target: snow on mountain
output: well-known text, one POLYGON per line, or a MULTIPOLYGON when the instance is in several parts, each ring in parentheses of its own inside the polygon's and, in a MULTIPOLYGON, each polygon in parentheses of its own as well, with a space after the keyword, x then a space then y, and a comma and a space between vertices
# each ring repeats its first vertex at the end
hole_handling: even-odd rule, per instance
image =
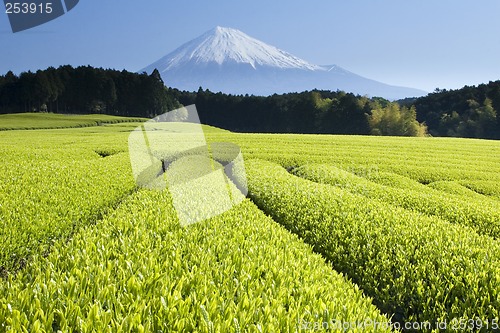
POLYGON ((275 47, 271 46, 249 36, 238 30, 220 27, 216 27, 197 38, 183 45, 159 61, 160 71, 164 71, 187 64, 207 64, 213 62, 221 65, 227 62, 243 63, 250 64, 254 69, 257 65, 262 66, 268 66, 285 69, 296 68, 294 69, 317 70, 321 67, 309 63, 275 47))
POLYGON ((424 95, 425 92, 415 89, 391 86, 375 81, 364 78, 335 65, 327 66, 320 66, 312 64, 275 47, 253 38, 238 30, 229 28, 217 27, 186 43, 141 71, 151 73, 155 68, 159 70, 164 82, 169 86, 192 91, 197 90, 200 86, 216 92, 221 91, 226 93, 239 94, 269 95, 275 93, 295 92, 314 89, 343 90, 363 95, 380 96, 392 99, 424 95))

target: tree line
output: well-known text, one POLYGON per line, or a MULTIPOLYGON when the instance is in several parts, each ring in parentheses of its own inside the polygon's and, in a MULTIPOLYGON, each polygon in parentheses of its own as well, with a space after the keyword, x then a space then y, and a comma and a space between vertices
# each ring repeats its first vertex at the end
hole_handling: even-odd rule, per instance
POLYGON ((415 110, 402 107, 383 98, 370 98, 340 91, 313 90, 299 93, 277 94, 265 97, 261 96, 238 96, 212 92, 200 88, 197 93, 173 90, 176 99, 183 105, 196 104, 201 122, 239 132, 290 133, 323 134, 342 134, 420 136, 426 135, 425 125, 417 123, 415 110), (377 118, 373 115, 379 115, 386 114, 390 116, 377 118))
POLYGON ((497 110, 500 110, 500 81, 496 81, 476 86, 466 86, 460 89, 453 90, 437 89, 432 93, 420 98, 412 100, 400 101, 401 104, 410 105, 416 108, 418 121, 425 122, 431 135, 436 136, 466 137, 471 138, 500 139, 500 115, 497 110))
POLYGON ((75 68, 68 65, 57 68, 51 67, 45 70, 23 72, 18 77, 10 71, 6 75, 0 76, 0 113, 43 112, 74 114, 98 113, 115 115, 153 117, 157 114, 169 111, 179 106, 177 102, 165 87, 157 70, 150 75, 132 73, 125 70, 121 71, 83 66, 75 68))
POLYGON ((151 118, 184 105, 196 104, 202 123, 240 132, 386 135, 411 136, 452 136, 500 139, 500 117, 495 110, 500 110, 500 81, 474 87, 467 87, 457 90, 438 90, 424 97, 393 102, 379 97, 367 97, 341 91, 318 90, 267 96, 234 95, 214 92, 201 88, 196 92, 181 91, 166 87, 157 69, 151 75, 86 66, 74 67, 67 65, 61 67, 22 73, 18 76, 10 72, 0 77, 0 113, 39 112, 50 112, 71 114, 100 113, 151 118))

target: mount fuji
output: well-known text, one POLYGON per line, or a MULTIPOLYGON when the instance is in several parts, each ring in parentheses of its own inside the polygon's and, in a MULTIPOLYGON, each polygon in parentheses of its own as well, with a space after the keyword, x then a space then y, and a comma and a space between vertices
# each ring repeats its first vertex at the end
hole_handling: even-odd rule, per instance
POLYGON ((276 93, 298 92, 315 89, 326 90, 341 90, 361 95, 376 96, 393 99, 426 95, 426 91, 403 87, 393 86, 359 76, 336 65, 323 66, 312 64, 275 47, 253 38, 238 30, 229 28, 217 27, 186 43, 175 50, 147 67, 143 68, 140 72, 152 73, 154 69, 158 69, 166 85, 183 90, 196 91, 200 86, 215 92, 221 91, 225 93, 234 94, 270 95, 276 93))

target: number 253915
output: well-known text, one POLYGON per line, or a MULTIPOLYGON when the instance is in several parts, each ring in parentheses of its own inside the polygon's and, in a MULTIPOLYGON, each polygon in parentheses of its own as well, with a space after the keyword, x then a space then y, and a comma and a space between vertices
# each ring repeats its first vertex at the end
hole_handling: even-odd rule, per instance
POLYGON ((40 4, 24 2, 18 3, 20 2, 10 3, 5 3, 6 10, 6 14, 51 14, 53 9, 52 8, 52 3, 44 3, 40 4))

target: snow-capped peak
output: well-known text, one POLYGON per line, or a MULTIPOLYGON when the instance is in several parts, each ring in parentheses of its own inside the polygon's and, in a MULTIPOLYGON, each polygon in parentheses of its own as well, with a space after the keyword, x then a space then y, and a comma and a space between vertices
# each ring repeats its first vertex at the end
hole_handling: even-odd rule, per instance
POLYGON ((183 45, 157 62, 157 68, 161 71, 169 70, 188 63, 204 64, 202 63, 216 63, 220 65, 227 62, 243 63, 250 64, 254 69, 258 66, 265 66, 289 69, 324 70, 323 68, 296 57, 286 52, 251 37, 239 30, 217 26, 195 39, 183 45))
POLYGON ((271 95, 275 93, 297 92, 314 89, 335 90, 342 90, 365 95, 380 96, 392 99, 397 99, 409 96, 420 96, 426 93, 402 87, 394 87, 359 76, 335 65, 323 66, 315 65, 249 36, 239 30, 221 27, 217 27, 186 43, 159 60, 144 68, 139 72, 151 73, 157 68, 167 86, 182 90, 195 91, 201 87, 215 92, 219 91, 232 94, 271 95))

